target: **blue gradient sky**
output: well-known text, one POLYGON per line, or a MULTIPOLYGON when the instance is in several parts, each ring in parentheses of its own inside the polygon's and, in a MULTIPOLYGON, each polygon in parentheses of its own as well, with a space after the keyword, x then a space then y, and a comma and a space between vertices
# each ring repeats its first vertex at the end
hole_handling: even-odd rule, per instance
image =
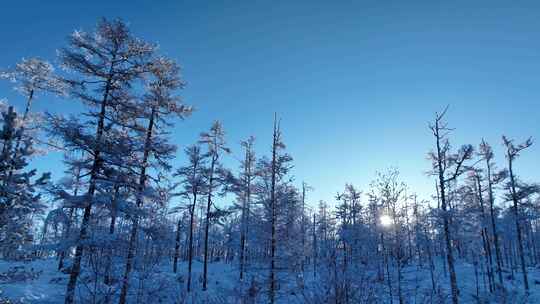
MULTIPOLYGON (((521 139, 532 136, 540 141, 540 17, 540 3, 524 1, 511 7, 509 2, 429 1, 212 1, 212 5, 195 1, 29 1, 19 0, 2 3, 0 35, 1 46, 0 67, 12 66, 23 57, 39 56, 54 61, 55 50, 65 45, 65 37, 75 29, 91 30, 100 16, 121 18, 130 23, 133 32, 145 39, 158 42, 162 52, 180 62, 188 85, 183 93, 185 101, 198 109, 191 118, 176 125, 173 134, 174 141, 182 147, 195 141, 200 131, 208 128, 213 120, 222 119, 234 154, 225 161, 232 166, 237 166, 235 157, 240 158, 239 141, 252 134, 257 136, 257 154, 268 154, 274 110, 281 115, 285 141, 295 161, 294 174, 299 185, 302 179, 315 187, 310 200, 329 199, 349 181, 365 189, 378 171, 396 165, 411 188, 425 198, 433 192, 433 180, 424 174, 431 164, 425 157, 434 140, 426 126, 435 112, 450 103, 448 118, 455 131, 452 139, 456 146, 463 143, 477 144, 483 137, 494 145, 499 167, 504 165, 500 138, 502 134, 521 139)), ((536 143, 517 161, 516 170, 524 179, 539 181, 540 143, 536 143)), ((78 110, 72 102, 43 95, 36 105, 39 110, 78 110)), ((35 160, 33 164, 42 170, 52 170, 55 177, 60 177, 59 155, 51 154, 35 160)), ((21 98, 14 94, 7 83, 0 83, 0 96, 21 107, 21 98)))

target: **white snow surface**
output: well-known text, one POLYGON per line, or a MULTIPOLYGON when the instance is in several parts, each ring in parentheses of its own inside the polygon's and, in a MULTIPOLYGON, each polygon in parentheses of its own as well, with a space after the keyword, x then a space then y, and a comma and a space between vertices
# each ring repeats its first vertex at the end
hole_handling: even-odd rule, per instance
MULTIPOLYGON (((207 292, 201 292, 202 263, 195 261, 193 266, 193 292, 188 296, 185 291, 187 267, 186 261, 179 263, 179 273, 174 275, 170 262, 152 270, 151 276, 143 281, 146 294, 137 298, 136 292, 141 283, 139 274, 135 272, 131 279, 129 303, 240 303, 240 288, 237 265, 218 262, 209 265, 209 284, 207 292)), ((0 260, 0 301, 8 299, 15 303, 41 303, 46 304, 63 303, 68 275, 57 270, 57 260, 53 258, 23 262, 17 262, 0 260), (33 274, 29 276, 15 275, 8 280, 6 273, 15 271, 33 274)), ((413 265, 404 268, 403 291, 408 303, 450 303, 448 278, 442 273, 442 264, 438 261, 436 275, 439 287, 446 296, 442 299, 431 299, 425 296, 431 292, 431 282, 429 270, 413 265)), ((460 292, 460 303, 502 303, 499 296, 487 293, 481 275, 479 279, 480 301, 476 297, 476 283, 473 264, 458 263, 456 268, 460 292)), ((313 278, 312 272, 306 268, 304 289, 300 290, 298 283, 298 274, 281 274, 281 283, 277 303, 308 303, 306 295, 320 288, 320 282, 313 278)), ((510 273, 505 271, 504 277, 508 303, 516 304, 523 303, 540 303, 540 269, 529 268, 530 295, 526 298, 522 290, 521 273, 515 272, 514 279, 510 279, 510 273)), ((84 281, 84 274, 89 274, 87 269, 80 278, 77 292, 78 298, 77 303, 96 303, 103 303, 97 298, 93 298, 88 291, 92 289, 92 280, 84 281)), ((253 270, 247 274, 245 289, 253 277, 261 286, 267 275, 266 270, 257 271, 253 270)), ((380 284, 377 288, 382 303, 389 303, 385 284, 374 281, 370 284, 380 284)), ((263 288, 254 303, 267 303, 263 288)), ((118 292, 116 291, 110 303, 116 303, 118 292)), ((394 296, 394 304, 399 302, 394 296)))

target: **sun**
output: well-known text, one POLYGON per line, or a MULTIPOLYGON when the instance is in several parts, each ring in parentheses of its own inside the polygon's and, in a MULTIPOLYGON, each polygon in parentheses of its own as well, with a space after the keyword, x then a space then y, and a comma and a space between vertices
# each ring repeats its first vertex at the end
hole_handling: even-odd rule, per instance
POLYGON ((388 215, 381 215, 380 218, 380 222, 382 226, 386 226, 387 227, 392 225, 393 223, 393 222, 392 218, 388 215))

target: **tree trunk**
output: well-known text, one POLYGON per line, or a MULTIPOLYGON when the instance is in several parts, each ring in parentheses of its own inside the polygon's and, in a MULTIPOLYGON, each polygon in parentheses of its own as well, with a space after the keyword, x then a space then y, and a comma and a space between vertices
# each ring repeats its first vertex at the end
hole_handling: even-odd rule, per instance
POLYGON ((317 263, 317 245, 316 226, 316 215, 314 211, 313 216, 313 245, 312 243, 313 251, 313 275, 314 279, 316 276, 316 272, 317 268, 316 269, 317 263))
MULTIPOLYGON (((452 296, 452 300, 453 304, 459 304, 459 290, 457 284, 457 280, 454 263, 454 259, 451 242, 452 240, 449 227, 449 222, 447 210, 447 205, 445 189, 445 180, 442 161, 443 157, 441 151, 440 141, 440 137, 437 130, 436 141, 437 149, 437 154, 439 182, 439 192, 441 207, 443 211, 443 227, 445 238, 447 260, 450 277, 450 281, 452 296)), ((439 126, 437 121, 437 129, 438 131, 439 126)))
MULTIPOLYGON (((75 210, 75 208, 70 208, 69 218, 69 222, 68 223, 65 231, 66 237, 69 237, 73 223, 73 218, 75 210)), ((64 266, 64 261, 66 254, 69 250, 69 248, 67 248, 61 252, 59 261, 58 266, 58 270, 61 270, 64 266)), ((73 195, 76 196, 78 195, 80 175, 80 169, 78 169, 77 172, 75 179, 76 180, 75 185, 76 185, 73 192, 73 195)))
POLYGON ((305 262, 306 257, 305 256, 305 245, 306 237, 305 216, 305 203, 306 189, 306 185, 303 181, 302 186, 302 206, 301 213, 302 211, 301 218, 301 223, 302 243, 302 250, 301 269, 302 273, 304 272, 305 262))
POLYGON ((485 254, 487 271, 489 284, 489 291, 492 292, 494 291, 494 287, 493 262, 491 249, 491 245, 486 225, 486 221, 484 209, 484 203, 482 193, 482 189, 480 177, 477 173, 475 179, 477 187, 477 194, 480 205, 482 222, 481 227, 481 235, 485 254))
MULTIPOLYGON (((143 202, 143 194, 146 184, 147 174, 146 176, 146 171, 151 150, 151 144, 155 117, 157 114, 157 108, 154 106, 150 115, 148 126, 146 130, 146 136, 144 145, 144 149, 139 178, 136 200, 137 209, 141 207, 143 202)), ((133 266, 134 254, 137 241, 137 237, 139 222, 139 215, 134 215, 132 227, 129 240, 128 251, 125 270, 123 278, 121 292, 119 300, 119 304, 125 304, 126 302, 127 294, 129 286, 129 276, 133 266)))
POLYGON ((513 211, 514 213, 518 245, 518 252, 520 259, 521 266, 523 277, 525 291, 528 293, 529 289, 528 279, 526 266, 524 254, 522 235, 521 226, 519 222, 519 218, 520 218, 519 214, 518 205, 519 204, 515 186, 515 180, 513 172, 512 163, 512 158, 509 154, 508 158, 509 172, 510 178, 511 194, 513 202, 513 211))
POLYGON ((245 196, 243 200, 242 213, 242 225, 240 245, 240 281, 243 281, 244 277, 245 265, 245 260, 247 236, 249 225, 249 217, 251 197, 251 147, 248 142, 248 144, 246 147, 246 152, 244 164, 246 189, 245 196))
POLYGON ((197 196, 197 192, 195 191, 194 190, 193 197, 193 203, 191 207, 190 214, 190 226, 189 241, 188 262, 188 271, 187 288, 187 292, 191 292, 191 277, 192 271, 193 249, 193 226, 197 196))
MULTIPOLYGON (((111 203, 111 217, 109 229, 109 236, 113 236, 115 231, 116 221, 116 208, 117 198, 119 190, 119 186, 117 183, 114 187, 114 192, 113 197, 111 203)), ((106 264, 105 276, 104 280, 104 284, 109 285, 111 282, 111 277, 112 257, 114 252, 112 246, 113 245, 108 245, 112 247, 108 250, 108 254, 106 258, 107 259, 106 264)))
POLYGON ((209 237, 210 215, 211 208, 213 187, 214 175, 215 164, 217 160, 217 156, 215 151, 212 157, 211 167, 210 171, 209 186, 207 200, 205 225, 204 246, 204 254, 203 277, 203 285, 202 290, 205 291, 207 290, 207 283, 208 261, 208 241, 209 237))
POLYGON ((173 272, 176 273, 177 273, 177 265, 179 256, 180 246, 180 240, 181 232, 180 234, 181 224, 181 219, 178 219, 177 226, 177 228, 175 240, 175 248, 173 266, 173 272))
POLYGON ((278 139, 278 129, 276 120, 274 120, 274 129, 272 151, 272 161, 271 168, 272 172, 271 181, 271 243, 271 256, 270 275, 270 279, 269 300, 271 304, 275 303, 275 264, 276 242, 276 197, 275 193, 276 181, 276 167, 278 139))
POLYGON ((488 189, 488 193, 490 209, 490 214, 493 238, 496 256, 497 272, 500 286, 504 289, 504 283, 502 275, 502 260, 498 233, 496 225, 496 220, 494 212, 494 199, 492 186, 491 173, 491 165, 489 159, 487 161, 487 171, 488 189))
POLYGON ((74 302, 75 290, 81 267, 81 262, 84 248, 82 243, 87 237, 87 232, 90 220, 92 206, 95 190, 96 192, 96 181, 98 172, 101 167, 101 161, 100 157, 101 151, 99 146, 104 132, 104 123, 108 98, 112 80, 113 65, 111 64, 104 94, 102 100, 98 120, 96 134, 96 143, 98 144, 94 149, 94 157, 90 175, 89 187, 87 193, 87 204, 84 210, 80 231, 79 240, 75 251, 75 255, 67 287, 65 299, 65 304, 73 304, 74 302))

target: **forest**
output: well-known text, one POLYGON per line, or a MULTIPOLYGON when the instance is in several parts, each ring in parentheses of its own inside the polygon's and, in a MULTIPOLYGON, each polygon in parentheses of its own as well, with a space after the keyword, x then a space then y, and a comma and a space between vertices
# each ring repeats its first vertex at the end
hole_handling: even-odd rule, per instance
POLYGON ((1 67, 0 77, 19 93, 22 110, 5 100, 1 103, 0 206, 0 303, 217 303, 400 303, 540 303, 540 184, 522 179, 515 165, 534 143, 527 133, 516 139, 501 135, 499 142, 481 141, 469 144, 453 143, 452 105, 442 104, 420 136, 429 137, 433 147, 425 154, 432 191, 430 199, 420 199, 395 167, 380 168, 369 185, 344 184, 330 203, 313 197, 309 181, 294 175, 294 156, 287 152, 287 130, 281 126, 282 114, 272 109, 264 109, 273 120, 272 134, 255 134, 247 138, 228 138, 225 126, 217 120, 205 130, 188 130, 200 136, 197 142, 172 142, 170 134, 186 120, 197 120, 197 110, 180 98, 185 85, 178 62, 157 46, 157 42, 141 39, 120 19, 100 19, 94 29, 73 31, 50 59, 25 58, 9 67, 1 67), (33 162, 46 153, 62 154, 64 177, 53 179, 51 174, 34 168, 33 162), (79 113, 40 112, 34 109, 44 96, 78 104, 79 113), (235 166, 227 166, 222 159, 233 152, 241 156, 235 166), (228 143, 240 141, 242 151, 232 151, 228 143), (504 155, 494 155, 494 145, 504 147, 504 155), (184 161, 180 167, 171 164, 180 155, 184 161), (256 141, 268 150, 255 152, 256 141))

